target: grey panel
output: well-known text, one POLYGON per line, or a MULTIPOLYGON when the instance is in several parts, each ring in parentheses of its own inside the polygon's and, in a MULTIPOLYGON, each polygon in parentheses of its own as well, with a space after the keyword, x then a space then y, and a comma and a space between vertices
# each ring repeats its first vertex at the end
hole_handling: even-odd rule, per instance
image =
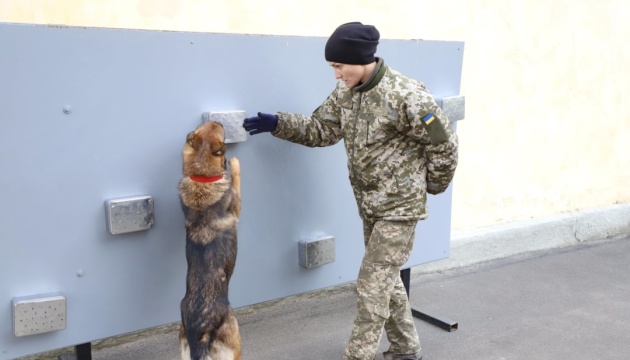
MULTIPOLYGON (((0 360, 179 321, 179 303, 185 291, 184 224, 176 187, 181 175, 181 153, 186 135, 200 123, 202 113, 242 108, 250 117, 258 111, 291 111, 309 114, 328 96, 335 83, 332 71, 323 58, 324 38, 262 36, 54 27, 8 24, 0 24, 0 183, 4 205, 0 210, 0 254, 0 301, 36 294, 61 292, 68 298, 67 325, 64 330, 18 338, 13 334, 10 305, 0 310, 0 360), (102 208, 106 200, 132 197, 147 193, 155 200, 153 229, 114 235, 109 232, 102 208)), ((363 252, 362 227, 349 183, 343 143, 327 148, 306 148, 262 134, 228 145, 227 156, 241 159, 243 204, 239 228, 239 250, 235 272, 230 285, 230 298, 235 308, 355 280, 363 252), (317 238, 319 233, 335 237, 336 261, 309 270, 301 266, 295 253, 299 240, 317 238)), ((382 40, 378 53, 395 69, 423 81, 438 99, 459 94, 463 49, 461 42, 382 40)), ((451 189, 444 194, 429 197, 430 218, 417 225, 415 248, 406 267, 448 257, 451 189)))

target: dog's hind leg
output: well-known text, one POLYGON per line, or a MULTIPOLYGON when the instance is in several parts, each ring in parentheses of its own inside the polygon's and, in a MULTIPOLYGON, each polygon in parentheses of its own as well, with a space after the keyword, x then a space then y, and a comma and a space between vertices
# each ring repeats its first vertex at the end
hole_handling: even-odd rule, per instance
POLYGON ((224 322, 218 330, 216 339, 211 349, 211 355, 214 360, 241 360, 241 339, 237 320, 232 311, 231 308, 224 322))

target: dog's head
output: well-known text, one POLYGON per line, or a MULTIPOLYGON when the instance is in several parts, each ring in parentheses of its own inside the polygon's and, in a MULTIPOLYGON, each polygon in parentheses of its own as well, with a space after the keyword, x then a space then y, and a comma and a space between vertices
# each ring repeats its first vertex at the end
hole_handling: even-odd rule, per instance
POLYGON ((226 167, 225 162, 225 153, 226 147, 224 141, 224 128, 220 123, 214 122, 205 122, 187 135, 186 142, 183 149, 183 176, 215 176, 225 174, 226 167))

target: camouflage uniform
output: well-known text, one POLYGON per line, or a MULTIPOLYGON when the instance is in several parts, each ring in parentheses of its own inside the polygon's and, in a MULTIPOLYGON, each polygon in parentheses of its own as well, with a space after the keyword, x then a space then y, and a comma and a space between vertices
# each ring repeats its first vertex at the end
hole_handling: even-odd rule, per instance
POLYGON ((331 94, 311 116, 282 112, 278 113, 278 126, 272 134, 279 138, 312 147, 331 146, 343 139, 348 158, 349 177, 363 222, 366 250, 357 281, 358 311, 351 337, 346 348, 345 359, 373 359, 384 325, 394 353, 408 354, 419 351, 420 345, 404 288, 400 279, 399 269, 408 260, 412 247, 416 222, 427 217, 426 193, 436 194, 445 191, 452 179, 457 163, 457 136, 452 130, 446 116, 422 83, 408 78, 386 66, 382 59, 377 59, 377 66, 371 77, 366 83, 349 90, 341 81, 331 94))

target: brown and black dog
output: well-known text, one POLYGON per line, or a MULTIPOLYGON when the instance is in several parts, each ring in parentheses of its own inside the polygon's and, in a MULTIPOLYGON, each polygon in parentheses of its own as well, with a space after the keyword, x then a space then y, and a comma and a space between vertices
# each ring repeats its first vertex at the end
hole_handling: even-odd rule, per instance
POLYGON ((214 122, 205 122, 187 136, 183 151, 183 176, 178 186, 183 211, 185 216, 186 238, 186 256, 188 265, 185 295, 181 303, 181 312, 182 322, 179 335, 182 359, 189 360, 241 360, 241 341, 237 320, 228 300, 228 285, 234 269, 237 253, 237 228, 241 207, 240 176, 240 165, 237 158, 230 159, 228 171, 225 158, 224 130, 221 124, 214 122))

